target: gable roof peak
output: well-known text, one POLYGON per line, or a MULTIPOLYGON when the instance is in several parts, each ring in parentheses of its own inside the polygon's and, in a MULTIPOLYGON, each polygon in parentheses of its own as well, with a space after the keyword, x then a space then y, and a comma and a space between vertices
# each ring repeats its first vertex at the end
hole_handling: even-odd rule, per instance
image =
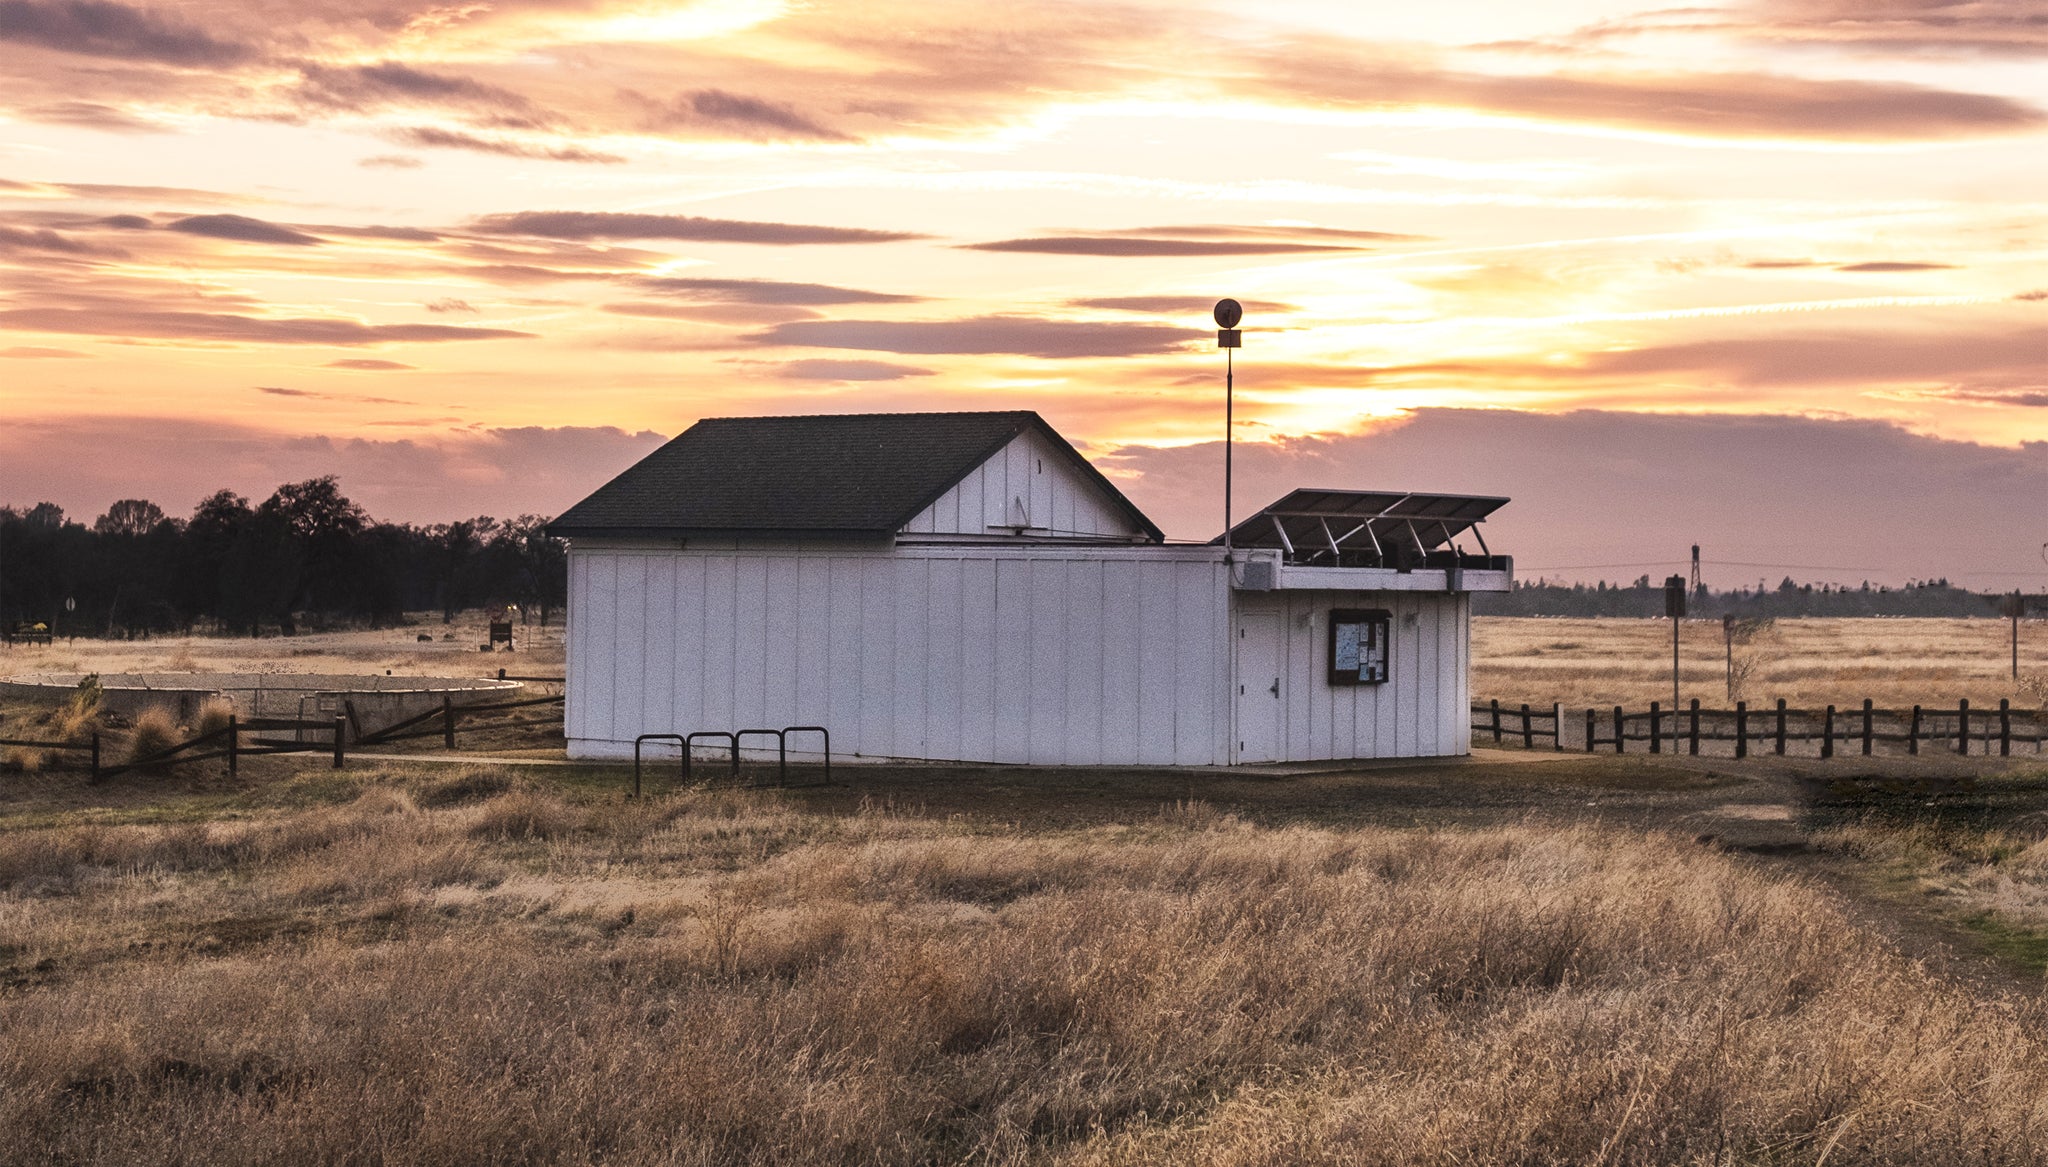
POLYGON ((1164 538, 1156 527, 1034 410, 706 417, 551 522, 549 531, 560 536, 679 537, 710 535, 888 538, 1028 428, 1041 433, 1155 542, 1164 538))

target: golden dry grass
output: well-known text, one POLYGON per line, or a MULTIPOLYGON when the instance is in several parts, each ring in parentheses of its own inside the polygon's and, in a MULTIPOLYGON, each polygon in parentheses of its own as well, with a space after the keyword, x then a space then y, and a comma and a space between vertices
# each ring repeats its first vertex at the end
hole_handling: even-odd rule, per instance
POLYGON ((512 674, 560 676, 564 661, 563 630, 559 620, 544 630, 535 624, 518 628, 519 652, 480 653, 477 646, 487 641, 487 615, 472 612, 460 614, 453 625, 443 625, 438 614, 413 613, 414 625, 394 629, 309 633, 288 638, 170 637, 134 641, 58 640, 51 646, 13 645, 0 650, 0 676, 36 672, 213 672, 394 673, 400 675, 484 675, 505 667, 512 674))
MULTIPOLYGON (((2021 622, 2021 680, 2011 679, 2010 623, 1997 619, 1804 619, 1779 621, 1749 645, 1735 647, 1738 665, 1747 657, 1756 661, 1741 696, 1753 706, 1784 698, 1796 707, 1855 706, 1868 697, 1880 706, 1953 705, 1963 697, 1979 708, 1994 707, 2002 697, 2021 707, 2040 708, 2048 698, 2048 621, 2021 622)), ((1561 701, 1568 709, 1623 704, 1633 708, 1671 699, 1671 624, 1666 620, 1479 617, 1473 620, 1472 681, 1474 699, 1543 705, 1561 701)), ((1729 708, 1723 635, 1719 621, 1697 621, 1681 625, 1681 700, 1699 699, 1708 708, 1729 708)))
POLYGON ((1126 1164, 2037 1163, 2048 1157, 2048 1013, 2036 999, 1978 998, 1885 950, 1818 891, 1667 836, 1591 826, 1424 831, 1258 827, 1194 801, 1114 825, 1036 830, 890 812, 814 813, 767 795, 691 793, 636 802, 563 793, 484 768, 453 776, 357 775, 314 808, 160 825, 69 825, 0 832, 0 1130, 0 1161, 90 1163, 1126 1164))

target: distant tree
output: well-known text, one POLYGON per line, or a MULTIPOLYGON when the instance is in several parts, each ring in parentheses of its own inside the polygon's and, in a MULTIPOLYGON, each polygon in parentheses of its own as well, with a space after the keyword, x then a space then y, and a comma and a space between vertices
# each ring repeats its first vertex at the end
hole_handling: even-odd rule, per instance
POLYGON ((64 510, 56 504, 45 501, 36 504, 27 510, 23 516, 24 522, 30 526, 55 529, 64 525, 64 510))
POLYGON ((151 501, 139 499, 123 499, 112 504, 106 512, 94 522, 94 532, 101 535, 140 537, 168 519, 163 510, 151 501))
POLYGON ((336 476, 329 475, 281 486, 258 507, 250 529, 253 562, 269 583, 260 589, 261 608, 277 620, 288 635, 296 631, 295 611, 345 612, 361 586, 351 555, 353 541, 370 524, 366 511, 341 494, 336 476))

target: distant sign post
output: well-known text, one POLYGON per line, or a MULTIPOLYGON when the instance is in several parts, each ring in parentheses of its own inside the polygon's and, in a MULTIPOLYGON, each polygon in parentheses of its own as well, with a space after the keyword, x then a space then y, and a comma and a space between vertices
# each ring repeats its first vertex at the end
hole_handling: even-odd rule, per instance
POLYGON ((2026 609, 2026 597, 2017 589, 2009 596, 2003 597, 2002 606, 2011 623, 2011 671, 2012 679, 2017 681, 2019 677, 2019 625, 2026 609))
POLYGON ((1731 613, 1724 615, 1722 621, 1724 633, 1724 646, 1726 653, 1726 671, 1728 700, 1732 702, 1734 698, 1732 659, 1732 645, 1735 616, 1731 613))
POLYGON ((1675 717, 1680 701, 1680 622, 1686 615, 1688 583, 1685 576, 1674 575, 1667 577, 1664 587, 1666 614, 1672 620, 1673 701, 1672 706, 1675 717))

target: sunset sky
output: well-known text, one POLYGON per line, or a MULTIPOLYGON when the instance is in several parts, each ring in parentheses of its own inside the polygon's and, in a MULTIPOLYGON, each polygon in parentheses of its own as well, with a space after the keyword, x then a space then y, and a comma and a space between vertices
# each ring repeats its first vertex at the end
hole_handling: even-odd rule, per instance
POLYGON ((1226 294, 1246 303, 1238 398, 1245 506, 1297 485, 1501 492, 1517 498, 1497 524, 1528 574, 1632 579, 1707 544, 1711 582, 1952 576, 1982 587, 2040 589, 2048 570, 2048 12, 2038 0, 1795 0, 1672 9, 1594 0, 1023 4, 737 0, 0 0, 0 503, 54 500, 87 522, 116 497, 147 496, 177 515, 221 485, 260 497, 281 482, 330 471, 378 517, 413 521, 558 510, 700 416, 1033 407, 1080 444, 1176 537, 1217 531, 1222 370, 1207 306, 1226 294))

